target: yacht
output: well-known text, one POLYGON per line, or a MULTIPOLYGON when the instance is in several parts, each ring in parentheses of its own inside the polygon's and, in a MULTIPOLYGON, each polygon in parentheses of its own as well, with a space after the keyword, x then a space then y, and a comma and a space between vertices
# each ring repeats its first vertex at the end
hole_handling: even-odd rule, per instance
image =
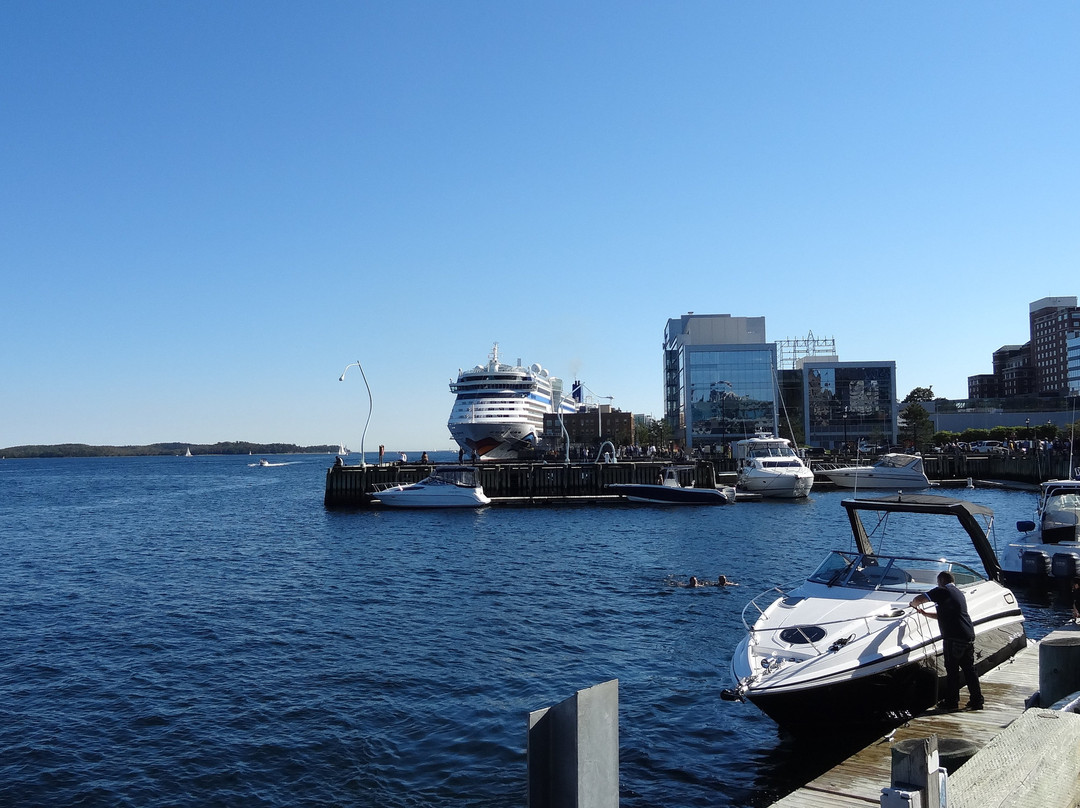
POLYGON ((450 385, 450 390, 456 397, 447 425, 453 438, 466 453, 487 459, 514 459, 523 451, 535 448, 540 444, 545 414, 556 412, 572 413, 577 411, 579 401, 563 395, 562 381, 537 364, 526 367, 500 363, 496 342, 486 364, 459 372, 457 380, 450 385))
POLYGON ((766 497, 789 498, 800 498, 808 496, 814 481, 814 475, 791 446, 789 440, 759 432, 755 437, 734 442, 734 456, 737 462, 737 488, 745 492, 756 493, 766 497))
POLYGON ((435 468, 429 476, 414 484, 391 484, 376 488, 373 492, 374 498, 383 506, 395 508, 475 508, 490 504, 491 500, 485 494, 478 480, 475 467, 463 466, 444 466, 435 468))
MULTIPOLYGON (((833 551, 807 580, 794 587, 779 587, 754 598, 742 613, 748 634, 737 647, 730 666, 736 687, 721 694, 727 699, 748 700, 794 735, 832 730, 845 731, 899 723, 936 703, 944 683, 943 644, 938 621, 920 614, 908 604, 918 594, 934 589, 939 571, 950 571, 964 594, 976 634, 976 670, 982 675, 1027 645, 1022 613, 1013 593, 999 582, 1000 568, 987 535, 993 524, 992 509, 947 497, 902 494, 885 498, 843 501, 853 533, 854 549, 833 551), (926 547, 925 558, 875 553, 871 540, 895 546, 894 528, 911 527, 915 536, 929 536, 922 515, 954 517, 968 534, 986 571, 985 575, 958 561, 933 557, 940 548, 926 547)), ((941 519, 931 520, 935 529, 941 519)))
POLYGON ((1017 522, 1017 529, 1025 534, 1021 540, 1009 544, 1002 553, 1001 563, 1005 579, 1011 582, 1026 584, 1042 584, 1054 579, 1067 581, 1080 576, 1080 536, 1077 531, 1080 520, 1080 480, 1072 479, 1046 481, 1040 484, 1035 520, 1024 520, 1017 522))
POLYGON ((628 483, 608 484, 607 488, 632 502, 649 504, 672 505, 722 505, 735 503, 736 495, 734 488, 728 487, 699 488, 694 486, 694 481, 690 479, 690 485, 684 485, 680 479, 680 470, 687 474, 694 470, 694 466, 682 467, 667 466, 663 469, 658 482, 654 484, 628 483))
POLYGON ((846 488, 857 488, 903 490, 916 490, 930 487, 931 483, 924 472, 922 456, 897 453, 884 454, 874 465, 864 466, 851 466, 832 469, 822 469, 821 473, 827 477, 836 485, 846 488))

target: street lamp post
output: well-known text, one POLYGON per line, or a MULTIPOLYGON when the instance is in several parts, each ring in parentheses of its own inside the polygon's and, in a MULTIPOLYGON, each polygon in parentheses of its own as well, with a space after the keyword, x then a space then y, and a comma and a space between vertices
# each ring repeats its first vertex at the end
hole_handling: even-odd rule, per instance
POLYGON ((848 434, 847 428, 848 422, 849 407, 845 405, 842 417, 844 430, 844 449, 845 455, 847 454, 848 434))
POLYGON ((366 387, 369 399, 369 408, 361 438, 361 467, 366 467, 366 457, 364 449, 364 441, 371 416, 373 405, 371 390, 362 367, 359 361, 348 364, 339 378, 339 382, 343 382, 346 374, 349 369, 354 366, 359 368, 366 387))

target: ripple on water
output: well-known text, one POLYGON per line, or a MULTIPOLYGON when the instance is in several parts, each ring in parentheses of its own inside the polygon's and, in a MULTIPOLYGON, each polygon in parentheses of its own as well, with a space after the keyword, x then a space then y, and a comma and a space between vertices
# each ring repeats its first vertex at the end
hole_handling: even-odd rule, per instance
MULTIPOLYGON (((753 707, 719 701, 731 652, 743 633, 740 615, 745 600, 770 586, 805 576, 829 548, 846 545, 847 525, 837 496, 817 493, 809 503, 743 503, 723 509, 564 508, 445 513, 326 511, 320 505, 326 458, 307 458, 273 469, 249 468, 246 457, 115 459, 96 461, 6 461, 0 479, 0 542, 7 561, 0 570, 0 706, 0 804, 179 805, 511 806, 524 804, 526 715, 603 680, 620 679, 620 803, 626 807, 748 805, 779 794, 822 757, 788 745, 753 707), (670 584, 691 574, 711 578, 722 572, 743 585, 737 588, 688 590, 670 584)), ((980 492, 1006 525, 1031 513, 1030 496, 980 492)), ((1064 615, 1064 603, 1021 599, 1033 627, 1051 626, 1064 615)))

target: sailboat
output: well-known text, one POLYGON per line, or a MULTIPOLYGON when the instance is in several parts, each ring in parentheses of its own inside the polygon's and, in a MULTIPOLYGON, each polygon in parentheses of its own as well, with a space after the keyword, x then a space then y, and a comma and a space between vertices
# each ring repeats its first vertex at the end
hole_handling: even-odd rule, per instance
POLYGON ((192 454, 189 446, 186 450, 184 457, 192 457, 192 454))

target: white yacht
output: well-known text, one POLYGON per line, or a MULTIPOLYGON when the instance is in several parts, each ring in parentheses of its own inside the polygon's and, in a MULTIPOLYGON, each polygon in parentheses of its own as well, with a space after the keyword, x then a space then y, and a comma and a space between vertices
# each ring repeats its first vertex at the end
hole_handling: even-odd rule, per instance
POLYGON ((789 498, 800 498, 808 496, 814 481, 814 475, 791 446, 788 440, 759 432, 756 437, 734 442, 734 456, 737 462, 737 488, 745 492, 756 493, 766 497, 789 498))
POLYGON ((476 508, 490 504, 491 500, 486 495, 478 480, 475 468, 463 466, 437 466, 427 478, 412 484, 391 484, 378 487, 373 491, 374 498, 384 506, 394 508, 476 508))
POLYGON ((938 622, 909 607, 912 598, 935 587, 937 573, 949 570, 965 597, 975 631, 975 668, 981 675, 1026 646, 1022 612, 1012 592, 999 583, 1000 569, 988 536, 994 512, 980 505, 943 497, 916 494, 843 501, 853 533, 854 549, 833 551, 807 580, 793 587, 777 587, 753 599, 742 614, 748 633, 735 650, 731 664, 735 687, 720 694, 727 699, 748 700, 795 735, 901 722, 936 703, 944 678, 944 646, 938 622), (986 570, 986 576, 957 561, 936 557, 941 547, 927 547, 916 557, 876 554, 870 538, 879 546, 897 546, 897 538, 925 543, 927 519, 910 514, 933 514, 935 524, 948 515, 959 520, 986 570))
POLYGON ((541 441, 544 415, 553 412, 574 413, 579 405, 572 397, 563 395, 562 381, 537 364, 527 367, 500 363, 497 344, 495 344, 486 365, 479 365, 470 370, 461 371, 449 389, 457 396, 447 425, 453 438, 466 453, 489 459, 513 459, 522 451, 536 447, 541 441))
POLYGON ((1001 564, 1005 578, 1011 582, 1030 584, 1047 583, 1051 578, 1067 581, 1080 576, 1080 535, 1077 530, 1080 523, 1080 480, 1064 479, 1041 482, 1035 520, 1022 520, 1017 523, 1017 529, 1026 535, 1020 540, 1009 544, 1002 553, 1001 564))
POLYGON ((914 490, 928 488, 931 484, 924 471, 922 456, 897 453, 884 454, 874 465, 862 466, 852 466, 830 469, 822 469, 821 473, 828 477, 834 484, 846 488, 887 489, 896 490, 914 490))

